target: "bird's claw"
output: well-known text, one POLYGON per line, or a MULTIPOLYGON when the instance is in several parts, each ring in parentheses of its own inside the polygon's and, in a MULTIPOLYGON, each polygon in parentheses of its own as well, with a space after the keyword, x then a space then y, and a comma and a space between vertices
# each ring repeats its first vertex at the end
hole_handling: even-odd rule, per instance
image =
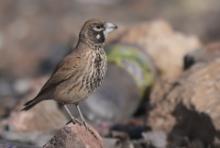
POLYGON ((82 125, 82 121, 81 123, 78 119, 72 119, 66 123, 66 125, 72 122, 74 124, 78 123, 78 124, 82 125))
POLYGON ((89 130, 87 123, 84 121, 82 122, 87 131, 89 130))

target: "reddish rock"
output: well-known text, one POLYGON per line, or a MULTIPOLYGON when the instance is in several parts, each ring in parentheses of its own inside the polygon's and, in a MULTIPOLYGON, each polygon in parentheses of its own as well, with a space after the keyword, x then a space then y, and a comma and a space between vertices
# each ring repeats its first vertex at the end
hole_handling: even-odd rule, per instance
POLYGON ((58 131, 54 137, 46 144, 42 147, 45 148, 84 148, 88 147, 95 148, 103 148, 103 144, 102 139, 95 129, 94 130, 91 126, 87 127, 90 129, 86 129, 83 125, 75 124, 70 123, 58 131))

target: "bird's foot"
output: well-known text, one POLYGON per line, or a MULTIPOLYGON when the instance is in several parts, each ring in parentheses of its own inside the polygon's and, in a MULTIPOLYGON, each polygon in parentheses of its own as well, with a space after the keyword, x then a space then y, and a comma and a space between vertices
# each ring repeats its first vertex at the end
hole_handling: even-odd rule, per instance
POLYGON ((89 130, 89 128, 86 122, 84 121, 82 121, 82 122, 84 126, 87 131, 89 130))
POLYGON ((72 122, 74 124, 78 123, 78 124, 82 125, 82 122, 77 119, 72 119, 66 123, 66 125, 72 122))
POLYGON ((88 125, 85 121, 81 121, 77 119, 72 119, 65 124, 67 125, 72 122, 73 124, 77 124, 76 123, 80 125, 81 127, 83 125, 85 127, 86 131, 90 132, 95 138, 99 139, 97 135, 97 133, 96 133, 91 129, 90 129, 88 125))
POLYGON ((99 140, 100 139, 96 132, 94 132, 94 130, 90 128, 86 122, 84 121, 82 121, 83 124, 86 130, 87 131, 92 134, 95 138, 99 140))

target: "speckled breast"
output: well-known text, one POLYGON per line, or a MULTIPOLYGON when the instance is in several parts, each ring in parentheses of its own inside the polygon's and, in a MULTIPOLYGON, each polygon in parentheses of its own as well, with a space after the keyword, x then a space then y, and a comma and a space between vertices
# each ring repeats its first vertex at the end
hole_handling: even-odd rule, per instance
POLYGON ((100 86, 104 78, 107 68, 107 60, 105 52, 103 48, 99 48, 94 51, 93 52, 91 55, 92 57, 90 69, 88 75, 86 79, 86 87, 89 93, 93 92, 96 88, 100 86))

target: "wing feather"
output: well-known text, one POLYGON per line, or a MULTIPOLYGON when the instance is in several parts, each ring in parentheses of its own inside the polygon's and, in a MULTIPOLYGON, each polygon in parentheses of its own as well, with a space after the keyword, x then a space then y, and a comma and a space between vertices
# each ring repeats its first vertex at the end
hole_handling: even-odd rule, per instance
POLYGON ((51 90, 61 83, 62 83, 68 80, 76 74, 77 74, 80 69, 80 57, 75 54, 69 54, 71 55, 67 55, 56 67, 54 71, 47 82, 45 84, 40 91, 38 96, 40 96, 47 92, 51 90))

